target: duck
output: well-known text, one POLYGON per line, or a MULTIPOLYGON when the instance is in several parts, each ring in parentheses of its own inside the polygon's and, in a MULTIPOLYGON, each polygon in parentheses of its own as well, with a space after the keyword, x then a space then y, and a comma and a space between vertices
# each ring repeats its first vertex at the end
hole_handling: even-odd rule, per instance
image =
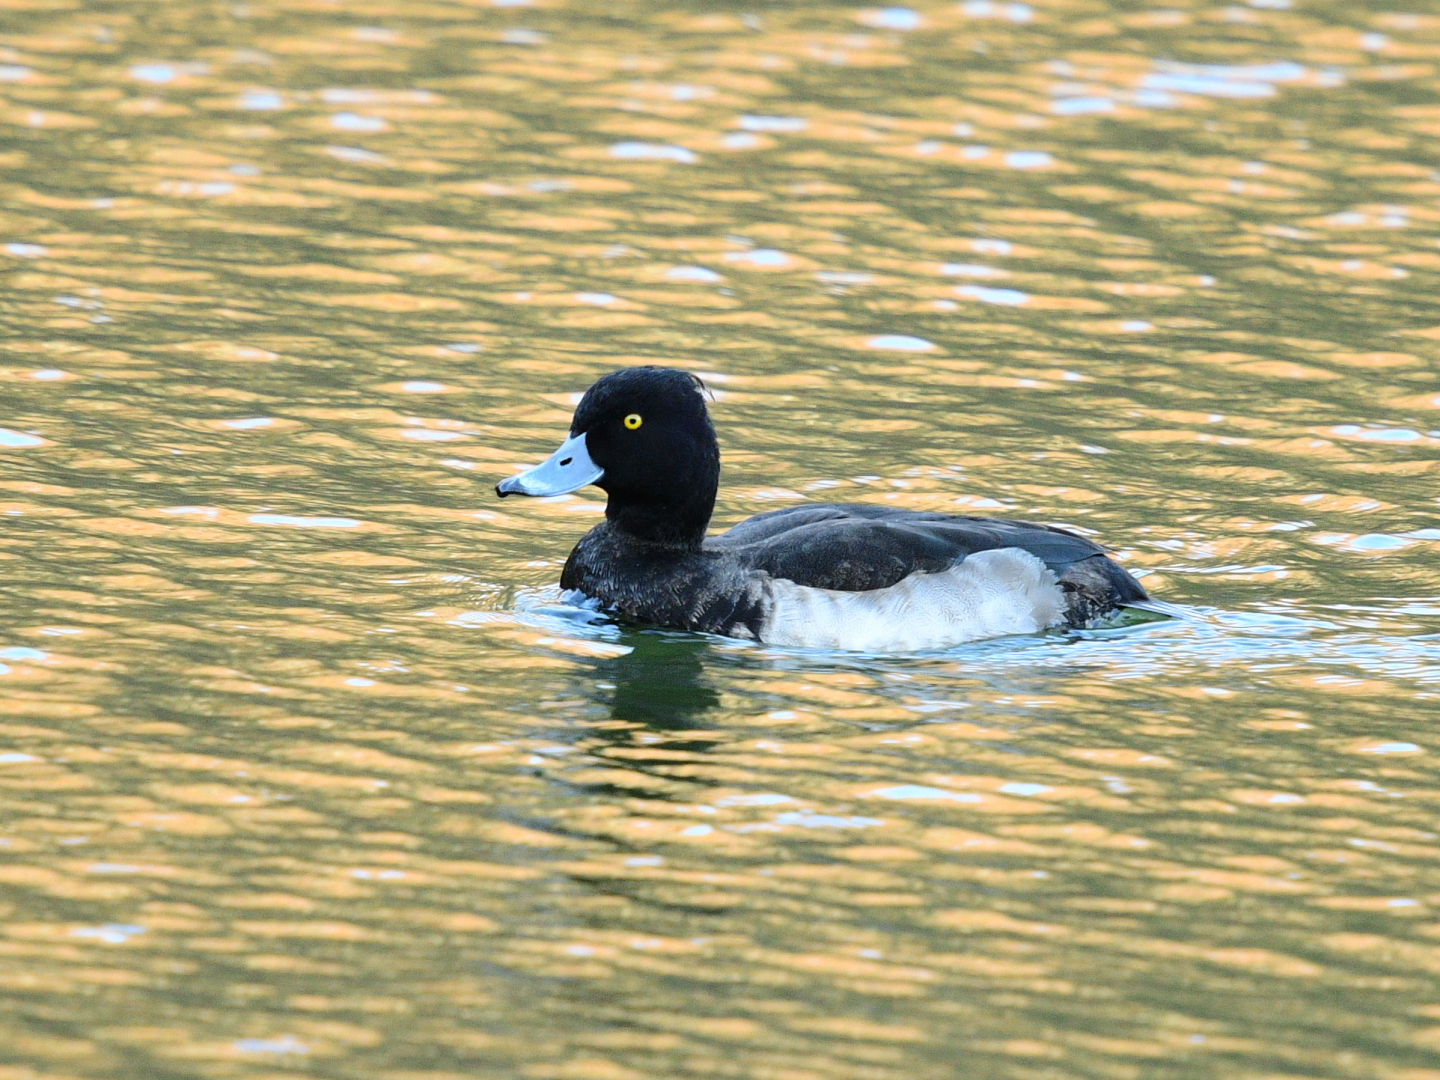
POLYGON ((607 374, 588 388, 575 410, 568 435, 548 460, 496 484, 497 496, 560 496, 593 484, 606 493, 605 518, 578 541, 563 567, 559 587, 595 601, 601 609, 630 622, 756 641, 771 646, 878 653, 923 652, 990 638, 1103 625, 1128 607, 1158 609, 1139 582, 1091 540, 1056 526, 1016 520, 917 511, 870 504, 807 503, 754 516, 717 535, 707 535, 719 488, 721 455, 702 380, 684 369, 639 365, 607 374))

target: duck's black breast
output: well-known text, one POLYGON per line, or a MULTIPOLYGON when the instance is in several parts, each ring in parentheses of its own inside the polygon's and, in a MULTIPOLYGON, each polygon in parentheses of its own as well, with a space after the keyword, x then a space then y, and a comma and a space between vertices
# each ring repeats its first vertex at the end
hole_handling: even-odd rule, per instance
POLYGON ((1104 555, 1103 549, 1086 539, 1058 529, 1034 523, 910 511, 871 505, 826 504, 797 507, 758 515, 705 542, 705 550, 732 556, 743 566, 806 586, 848 591, 861 591, 889 587, 913 573, 942 571, 975 552, 1004 548, 1020 548, 1040 558, 1060 579, 1077 562, 1104 555))
POLYGON ((577 590, 600 601, 607 610, 636 620, 679 629, 699 630, 739 637, 759 638, 765 614, 764 575, 753 572, 733 557, 706 548, 686 550, 641 542, 606 520, 589 531, 572 550, 561 576, 561 588, 577 590))

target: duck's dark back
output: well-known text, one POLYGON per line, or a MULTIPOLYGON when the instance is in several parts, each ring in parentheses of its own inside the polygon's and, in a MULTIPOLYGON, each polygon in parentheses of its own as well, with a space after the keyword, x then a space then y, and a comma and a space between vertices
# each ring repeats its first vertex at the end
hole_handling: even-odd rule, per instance
POLYGON ((705 542, 705 549, 732 557, 747 569, 757 570, 807 586, 847 591, 887 588, 913 572, 939 572, 975 552, 1003 548, 1020 548, 1040 558, 1059 578, 1076 562, 1104 554, 1103 549, 1083 537, 1041 524, 920 512, 870 505, 826 504, 797 507, 758 515, 705 542))

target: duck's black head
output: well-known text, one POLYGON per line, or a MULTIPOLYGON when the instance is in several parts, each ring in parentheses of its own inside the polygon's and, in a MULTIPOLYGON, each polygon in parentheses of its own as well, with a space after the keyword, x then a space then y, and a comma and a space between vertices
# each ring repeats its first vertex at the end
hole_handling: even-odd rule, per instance
POLYGON ((681 370, 646 366, 617 371, 600 379, 586 392, 573 417, 569 438, 547 462, 497 485, 497 494, 553 495, 575 490, 592 482, 608 493, 606 516, 611 523, 642 540, 674 546, 699 547, 713 510, 719 480, 719 450, 699 379, 681 370))

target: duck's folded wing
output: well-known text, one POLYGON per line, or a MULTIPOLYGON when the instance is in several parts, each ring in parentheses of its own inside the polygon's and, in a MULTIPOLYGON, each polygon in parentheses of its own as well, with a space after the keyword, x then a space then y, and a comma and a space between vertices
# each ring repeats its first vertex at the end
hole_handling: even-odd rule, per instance
MULTIPOLYGON (((739 544, 749 544, 777 536, 804 525, 851 520, 872 520, 879 517, 916 518, 922 516, 910 511, 898 511, 894 508, 859 504, 818 504, 809 503, 755 515, 741 522, 723 534, 710 539, 707 543, 727 547, 739 544)), ((923 515, 938 518, 945 515, 923 515)))
POLYGON ((796 508, 753 518, 706 545, 727 551, 744 566, 806 586, 853 592, 889 587, 912 573, 942 571, 975 552, 1004 548, 1020 548, 1040 558, 1058 576, 1077 561, 1103 553, 1098 546, 1078 536, 1037 524, 897 511, 883 507, 816 506, 796 508))

